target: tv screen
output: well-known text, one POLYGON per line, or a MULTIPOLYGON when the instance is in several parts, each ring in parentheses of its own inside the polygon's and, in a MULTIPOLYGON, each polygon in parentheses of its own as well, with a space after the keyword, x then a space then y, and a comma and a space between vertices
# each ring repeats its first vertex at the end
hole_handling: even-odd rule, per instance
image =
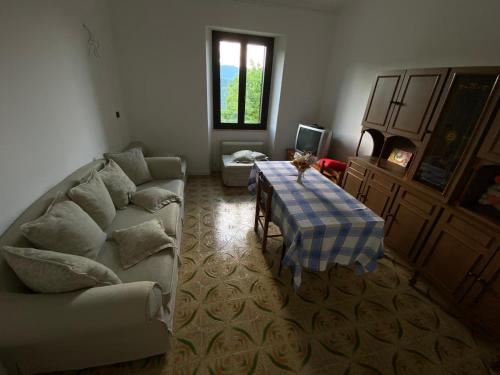
POLYGON ((310 129, 304 127, 300 127, 296 143, 296 149, 302 152, 310 152, 315 155, 317 155, 320 140, 323 132, 310 129))

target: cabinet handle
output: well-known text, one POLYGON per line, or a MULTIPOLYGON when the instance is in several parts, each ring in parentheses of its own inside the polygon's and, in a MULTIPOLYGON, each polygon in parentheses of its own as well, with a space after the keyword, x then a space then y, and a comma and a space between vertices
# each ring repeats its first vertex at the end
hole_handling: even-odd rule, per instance
POLYGON ((482 277, 479 277, 475 280, 478 282, 482 284, 483 286, 487 284, 487 281, 486 280, 481 278, 482 277))
POLYGON ((467 274, 468 277, 476 277, 477 275, 477 274, 471 271, 470 270, 467 274))

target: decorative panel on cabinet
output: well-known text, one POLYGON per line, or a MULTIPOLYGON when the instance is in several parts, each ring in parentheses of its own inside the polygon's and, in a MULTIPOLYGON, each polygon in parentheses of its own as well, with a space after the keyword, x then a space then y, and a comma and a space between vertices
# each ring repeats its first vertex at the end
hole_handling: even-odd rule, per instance
POLYGON ((495 112, 492 117, 490 127, 478 154, 479 157, 495 163, 500 163, 500 100, 496 104, 495 112))
POLYGON ((494 230, 480 225, 476 222, 468 219, 456 210, 446 209, 421 253, 418 262, 418 271, 421 273, 450 298, 459 301, 475 280, 475 276, 481 272, 494 251, 495 234, 494 230))
POLYGON ((407 70, 404 77, 398 97, 389 122, 388 132, 393 134, 402 136, 419 141, 423 138, 445 80, 449 69, 443 68, 441 69, 423 69, 407 70))
POLYGON ((392 206, 392 208, 386 219, 385 244, 391 249, 408 260, 414 261, 443 208, 432 199, 427 198, 421 194, 417 194, 402 187, 392 206))
POLYGON ((499 75, 497 69, 474 69, 458 68, 452 70, 446 84, 446 88, 434 117, 429 126, 429 130, 433 132, 432 136, 419 162, 413 177, 417 181, 444 195, 450 191, 452 180, 459 178, 457 169, 463 169, 467 159, 467 152, 477 140, 476 130, 492 95, 499 75))
POLYGON ((404 73, 404 70, 398 71, 388 72, 377 76, 369 98, 367 107, 364 115, 363 122, 364 126, 381 130, 386 130, 390 117, 392 111, 396 102, 396 100, 401 84, 404 73))
POLYGON ((342 187, 346 192, 350 193, 353 197, 358 198, 363 186, 364 180, 368 172, 367 168, 356 162, 349 160, 347 168, 345 172, 342 187))
POLYGON ((377 171, 371 171, 367 178, 366 182, 364 186, 363 192, 360 196, 360 200, 368 207, 378 215, 383 217, 388 213, 392 203, 397 193, 399 186, 396 181, 377 171))
POLYGON ((470 290, 466 295, 461 305, 462 308, 473 322, 480 325, 491 334, 500 337, 500 248, 498 248, 496 254, 482 273, 478 275, 470 290))

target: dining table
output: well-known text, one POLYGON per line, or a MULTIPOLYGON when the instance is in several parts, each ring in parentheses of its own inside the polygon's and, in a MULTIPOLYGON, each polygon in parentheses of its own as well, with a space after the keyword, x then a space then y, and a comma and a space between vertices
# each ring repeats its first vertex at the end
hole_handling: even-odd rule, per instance
POLYGON ((297 182, 298 170, 288 161, 261 161, 254 163, 248 181, 248 188, 251 193, 256 193, 257 175, 260 171, 273 188, 271 211, 272 220, 280 229, 284 239, 285 249, 281 265, 293 268, 293 284, 297 289, 301 284, 303 270, 324 272, 329 264, 354 265, 356 273, 372 272, 376 269, 378 259, 383 257, 384 220, 363 204, 312 167, 304 173, 301 183, 297 182))

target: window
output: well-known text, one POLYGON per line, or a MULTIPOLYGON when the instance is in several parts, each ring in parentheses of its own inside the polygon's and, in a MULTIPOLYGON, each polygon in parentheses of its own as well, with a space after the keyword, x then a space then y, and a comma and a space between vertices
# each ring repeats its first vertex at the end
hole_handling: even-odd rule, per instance
POLYGON ((214 129, 266 130, 267 125, 267 119, 270 90, 273 47, 274 42, 273 38, 259 36, 213 31, 212 38, 213 101, 214 129))

